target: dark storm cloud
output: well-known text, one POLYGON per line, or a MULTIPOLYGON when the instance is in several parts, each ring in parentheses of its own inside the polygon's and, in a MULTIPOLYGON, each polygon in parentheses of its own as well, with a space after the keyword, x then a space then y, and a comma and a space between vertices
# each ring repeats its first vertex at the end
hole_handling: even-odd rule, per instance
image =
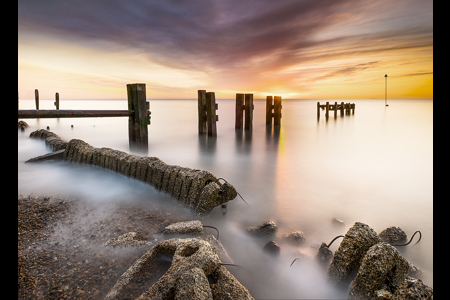
MULTIPOLYGON (((370 9, 376 15, 378 7, 374 6, 371 1, 358 0, 292 0, 275 1, 269 0, 247 1, 243 0, 211 1, 192 0, 188 1, 137 1, 121 1, 117 0, 99 1, 74 0, 68 1, 34 1, 21 1, 18 6, 19 34, 21 29, 25 29, 52 33, 85 43, 92 41, 107 41, 120 46, 145 52, 152 60, 171 67, 202 70, 208 73, 224 71, 247 64, 252 61, 264 58, 264 67, 252 63, 251 70, 282 68, 288 65, 329 56, 346 54, 350 51, 358 52, 373 51, 368 45, 376 47, 375 40, 386 39, 394 40, 417 35, 417 31, 409 32, 398 29, 395 36, 389 36, 393 32, 384 31, 365 34, 344 35, 321 40, 316 39, 315 35, 326 29, 341 23, 347 23, 349 19, 370 9), (307 50, 327 46, 330 50, 315 53, 307 50), (361 41, 368 44, 362 45, 361 41)), ((421 39, 391 44, 385 42, 383 47, 408 47, 412 44, 424 43, 430 45, 432 38, 428 35, 425 42, 421 39)))

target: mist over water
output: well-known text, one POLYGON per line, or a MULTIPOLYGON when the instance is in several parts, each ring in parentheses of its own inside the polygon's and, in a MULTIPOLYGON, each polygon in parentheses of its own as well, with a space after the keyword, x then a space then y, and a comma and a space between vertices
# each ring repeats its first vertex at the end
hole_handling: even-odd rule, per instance
MULTIPOLYGON (((151 120, 149 127, 149 139, 148 156, 155 156, 170 164, 207 170, 231 183, 250 205, 245 204, 239 197, 229 203, 224 216, 220 207, 214 209, 211 214, 203 223, 220 229, 220 239, 235 263, 242 267, 227 267, 256 299, 301 298, 344 299, 347 292, 334 289, 326 280, 326 270, 315 262, 314 257, 321 242, 329 243, 335 236, 343 234, 357 221, 369 224, 377 233, 390 226, 399 226, 408 234, 408 240, 416 230, 422 231, 422 239, 418 245, 398 248, 406 258, 424 272, 423 281, 433 287, 432 161, 433 155, 432 100, 389 100, 389 107, 384 107, 384 100, 346 100, 356 104, 355 115, 334 118, 332 111, 327 122, 323 111, 318 121, 316 115, 317 100, 283 100, 281 127, 279 131, 265 128, 265 100, 255 100, 255 106, 252 132, 234 130, 235 101, 219 99, 217 138, 197 136, 197 100, 150 100, 151 120), (268 257, 261 251, 265 243, 294 230, 303 230, 307 242, 299 248, 280 243, 281 255, 277 258, 268 257), (275 237, 253 238, 244 233, 243 228, 260 224, 268 220, 274 220, 279 228, 275 237), (332 227, 331 220, 335 217, 345 221, 345 227, 332 227), (298 251, 307 256, 289 267, 293 259, 299 256, 298 251)), ((130 153, 128 143, 128 119, 123 118, 31 119, 24 120, 31 126, 24 132, 18 131, 18 193, 69 194, 79 196, 99 204, 111 201, 148 201, 180 210, 175 201, 148 185, 112 172, 93 167, 59 162, 24 164, 25 160, 49 152, 43 141, 28 138, 31 131, 48 126, 64 140, 81 139, 95 147, 108 147, 130 153)), ((127 101, 78 101, 60 100, 60 109, 127 109, 127 101)), ((34 101, 20 100, 20 109, 34 109, 34 101)), ((53 100, 41 101, 40 109, 53 109, 53 100)), ((340 243, 338 239, 330 248, 334 252, 340 243)))

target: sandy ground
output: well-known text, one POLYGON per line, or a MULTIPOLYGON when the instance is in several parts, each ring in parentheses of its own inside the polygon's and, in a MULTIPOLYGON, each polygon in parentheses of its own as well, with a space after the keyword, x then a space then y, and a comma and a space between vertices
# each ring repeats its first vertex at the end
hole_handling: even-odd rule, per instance
POLYGON ((151 204, 139 203, 113 203, 98 205, 79 199, 61 196, 29 195, 18 195, 18 299, 103 299, 120 276, 126 270, 152 246, 137 248, 107 248, 102 245, 110 239, 131 231, 137 232, 155 243, 162 238, 161 233, 164 227, 171 223, 188 220, 187 216, 175 214, 151 204))

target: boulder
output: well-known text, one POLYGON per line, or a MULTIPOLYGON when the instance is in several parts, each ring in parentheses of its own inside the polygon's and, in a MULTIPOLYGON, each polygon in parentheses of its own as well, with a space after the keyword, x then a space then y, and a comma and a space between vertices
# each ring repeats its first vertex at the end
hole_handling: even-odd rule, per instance
POLYGON ((356 273, 361 263, 361 261, 369 248, 380 242, 380 239, 375 231, 367 225, 357 221, 347 232, 335 253, 328 271, 328 277, 337 284, 346 284, 351 279, 350 277, 356 273))
POLYGON ((164 234, 167 235, 179 235, 183 234, 194 235, 199 235, 203 234, 203 226, 201 221, 197 220, 190 220, 192 221, 180 222, 174 223, 169 225, 164 228, 164 234))
POLYGON ((303 244, 305 241, 304 233, 301 231, 297 231, 299 230, 283 235, 281 239, 286 242, 295 246, 297 246, 303 244))
POLYGON ((356 276, 352 283, 348 299, 367 299, 369 300, 376 296, 375 291, 382 289, 386 290, 392 293, 402 284, 406 277, 409 267, 409 263, 396 248, 385 242, 380 242, 370 248, 364 256, 356 276))
POLYGON ((399 227, 392 226, 390 227, 385 229, 378 234, 379 238, 384 242, 392 244, 393 243, 399 243, 406 242, 407 236, 405 232, 399 227))
POLYGON ((397 289, 392 296, 391 300, 428 300, 433 299, 433 289, 425 284, 419 279, 412 278, 408 276, 403 282, 397 289))
POLYGON ((150 299, 253 299, 248 290, 237 281, 221 264, 216 248, 208 242, 198 238, 179 239, 175 238, 158 243, 154 246, 131 266, 119 279, 107 295, 105 299, 137 299, 141 300, 150 299), (170 262, 170 266, 159 274, 155 274, 156 270, 161 270, 161 262, 170 262))
POLYGON ((261 236, 273 233, 277 231, 277 225, 272 221, 268 221, 259 226, 255 226, 247 227, 246 230, 249 233, 256 236, 261 236))
POLYGON ((140 247, 151 246, 152 242, 142 235, 136 232, 129 232, 116 237, 111 239, 104 243, 104 246, 107 247, 113 248, 118 247, 140 247))
POLYGON ((326 246, 328 245, 323 242, 322 241, 321 247, 320 245, 317 255, 316 253, 316 258, 320 263, 324 264, 328 264, 333 258, 333 252, 326 246))
POLYGON ((280 254, 280 248, 278 244, 274 241, 268 241, 263 248, 263 251, 268 254, 270 255, 277 256, 280 254))

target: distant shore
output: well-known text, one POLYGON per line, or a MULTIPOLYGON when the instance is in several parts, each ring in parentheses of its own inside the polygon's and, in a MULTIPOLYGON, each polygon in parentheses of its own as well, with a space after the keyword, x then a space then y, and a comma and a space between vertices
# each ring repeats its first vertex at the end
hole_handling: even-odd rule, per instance
POLYGON ((125 271, 142 255, 150 248, 130 248, 112 249, 102 246, 105 242, 124 233, 134 231, 139 233, 153 241, 158 240, 164 227, 173 222, 184 221, 183 217, 173 214, 158 207, 154 204, 122 203, 105 203, 101 205, 97 205, 82 199, 62 196, 30 195, 22 195, 18 194, 18 299, 71 299, 75 298, 92 299, 99 299, 104 298, 120 276, 125 271))

